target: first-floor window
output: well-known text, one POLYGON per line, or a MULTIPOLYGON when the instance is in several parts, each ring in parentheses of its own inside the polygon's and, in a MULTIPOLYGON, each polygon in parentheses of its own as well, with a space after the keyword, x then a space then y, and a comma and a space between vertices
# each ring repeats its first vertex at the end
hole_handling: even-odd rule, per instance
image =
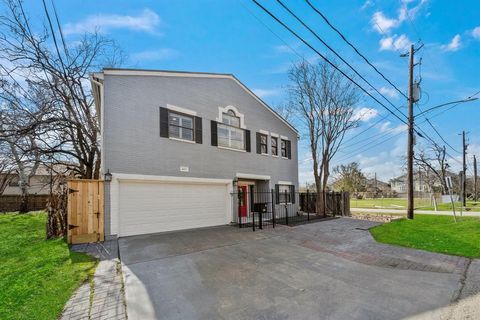
POLYGON ((279 198, 279 202, 282 203, 291 203, 292 201, 292 194, 293 186, 291 185, 280 185, 278 186, 279 198))
POLYGON ((175 138, 192 141, 194 140, 194 124, 193 117, 186 115, 173 112, 169 111, 169 136, 175 138))
POLYGON ((241 150, 245 150, 245 132, 243 129, 225 124, 219 123, 217 128, 218 140, 218 146, 221 146, 241 150))
POLYGON ((281 139, 281 155, 282 157, 287 158, 287 140, 281 139))
POLYGON ((278 156, 278 138, 276 137, 271 137, 271 147, 272 155, 277 156, 278 156))

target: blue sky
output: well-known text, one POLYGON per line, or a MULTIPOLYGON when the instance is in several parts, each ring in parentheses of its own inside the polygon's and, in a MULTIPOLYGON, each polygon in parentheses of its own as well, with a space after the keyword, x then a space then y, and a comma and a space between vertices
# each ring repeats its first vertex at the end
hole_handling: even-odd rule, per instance
MULTIPOLYGON (((82 32, 96 29, 117 41, 129 56, 126 67, 232 73, 272 106, 278 106, 285 102, 288 83, 287 71, 291 63, 300 60, 299 55, 315 63, 318 57, 248 0, 161 1, 55 1, 56 5, 67 41, 74 41, 82 32)), ((391 80, 402 90, 406 91, 407 75, 407 59, 399 57, 411 42, 417 43, 420 39, 425 45, 416 57, 422 58, 421 72, 416 68, 416 78, 422 78, 422 98, 419 102, 422 110, 444 102, 465 98, 480 90, 480 1, 416 0, 376 1, 372 0, 328 1, 312 0, 313 4, 318 8, 391 80)), ((406 134, 401 123, 391 115, 373 128, 360 135, 356 135, 385 115, 387 111, 366 96, 357 107, 363 117, 360 127, 351 133, 333 164, 358 161, 369 176, 376 172, 378 176, 386 180, 401 173, 406 144, 406 134)), ((480 101, 461 105, 441 114, 431 112, 431 121, 444 138, 457 150, 461 148, 460 131, 469 131, 469 159, 475 153, 480 157, 480 101)), ((284 0, 286 4, 317 31, 322 37, 394 103, 405 111, 405 100, 377 75, 302 1, 284 0)), ((323 53, 329 52, 274 1, 259 1, 290 25, 323 53)), ((302 139, 299 154, 301 184, 312 180, 310 156, 306 147, 306 140, 302 139)), ((26 6, 32 18, 43 19, 40 1, 27 1, 26 6)), ((462 157, 451 148, 449 152, 456 160, 450 160, 453 169, 460 169, 457 162, 462 157)), ((420 125, 436 142, 441 140, 425 122, 420 125)), ((417 142, 420 146, 424 140, 418 137, 417 142)))

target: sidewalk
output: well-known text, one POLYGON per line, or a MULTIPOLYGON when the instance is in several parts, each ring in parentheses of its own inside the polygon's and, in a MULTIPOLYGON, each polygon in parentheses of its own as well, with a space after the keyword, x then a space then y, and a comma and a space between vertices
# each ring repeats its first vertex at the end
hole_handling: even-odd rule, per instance
MULTIPOLYGON (((358 213, 376 213, 393 214, 406 215, 406 209, 383 209, 363 208, 350 208, 351 212, 358 213)), ((441 211, 421 210, 415 210, 414 212, 418 214, 422 214, 443 215, 453 215, 453 211, 441 211)), ((480 217, 480 212, 464 211, 462 216, 473 216, 480 217)), ((460 211, 456 211, 456 215, 460 217, 460 211)))
POLYGON ((110 240, 103 243, 95 243, 76 245, 72 245, 72 250, 86 253, 99 259, 99 262, 93 277, 93 281, 84 283, 74 294, 67 303, 62 313, 61 320, 81 320, 126 319, 126 307, 120 262, 118 256, 118 244, 116 240, 110 240))

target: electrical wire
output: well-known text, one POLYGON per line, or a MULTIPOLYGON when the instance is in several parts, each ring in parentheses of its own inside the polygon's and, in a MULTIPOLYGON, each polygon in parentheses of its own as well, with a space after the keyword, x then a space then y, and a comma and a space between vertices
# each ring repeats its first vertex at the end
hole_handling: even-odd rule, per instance
POLYGON ((374 86, 362 75, 349 63, 335 50, 329 45, 311 28, 291 10, 280 0, 276 0, 279 4, 314 36, 318 40, 334 54, 338 58, 344 63, 361 79, 367 84, 378 94, 399 112, 403 115, 402 111, 396 106, 383 94, 374 86))
POLYGON ((319 15, 320 15, 325 22, 352 48, 359 56, 363 58, 364 61, 371 67, 386 81, 398 92, 403 96, 408 99, 408 98, 403 91, 402 91, 386 77, 383 73, 379 71, 377 67, 370 62, 368 58, 357 49, 356 46, 351 43, 345 36, 345 35, 334 26, 325 15, 308 0, 306 0, 307 4, 319 15))
POLYGON ((257 1, 255 0, 251 0, 266 13, 281 25, 298 39, 306 45, 332 67, 342 74, 345 77, 359 88, 366 94, 375 101, 388 111, 399 120, 404 123, 407 124, 405 120, 401 118, 393 111, 388 107, 373 96, 364 88, 353 79, 340 69, 326 57, 316 49, 297 33, 293 30, 257 1))

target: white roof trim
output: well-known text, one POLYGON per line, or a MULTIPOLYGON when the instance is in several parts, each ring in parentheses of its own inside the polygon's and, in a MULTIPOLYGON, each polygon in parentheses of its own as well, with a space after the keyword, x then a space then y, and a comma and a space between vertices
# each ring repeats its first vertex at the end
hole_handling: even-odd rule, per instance
POLYGON ((292 185, 294 184, 290 181, 278 181, 278 184, 281 185, 292 185))
POLYGON ((262 180, 270 180, 270 176, 264 175, 251 174, 245 173, 236 173, 236 177, 239 178, 247 179, 262 180))
POLYGON ((153 76, 176 77, 186 77, 209 78, 217 78, 230 79, 237 83, 241 87, 263 106, 279 119, 298 135, 298 131, 289 123, 279 115, 270 107, 262 100, 256 95, 234 76, 230 74, 197 73, 193 72, 160 71, 154 70, 144 70, 122 69, 104 69, 102 74, 111 75, 134 76, 153 76))
POLYGON ((112 173, 112 179, 120 181, 145 181, 171 183, 187 183, 210 184, 228 184, 232 183, 232 180, 226 179, 204 178, 191 177, 179 176, 167 176, 145 175, 134 174, 116 173, 112 173))

